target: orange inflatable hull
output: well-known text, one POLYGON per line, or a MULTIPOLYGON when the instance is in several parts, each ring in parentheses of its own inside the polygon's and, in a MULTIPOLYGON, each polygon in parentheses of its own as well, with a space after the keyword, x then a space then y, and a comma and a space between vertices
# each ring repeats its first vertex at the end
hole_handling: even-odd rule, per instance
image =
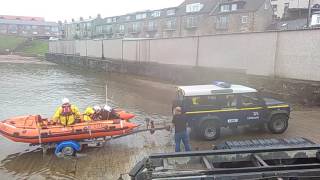
POLYGON ((131 119, 135 117, 135 115, 127 112, 123 110, 117 109, 115 109, 115 113, 119 116, 120 119, 127 120, 131 119))
POLYGON ((69 140, 80 140, 96 138, 103 137, 108 137, 126 134, 132 132, 133 129, 137 127, 137 125, 133 123, 128 122, 124 120, 106 120, 87 122, 77 123, 74 125, 65 127, 61 125, 49 125, 46 120, 41 119, 40 115, 31 115, 29 116, 22 116, 13 118, 0 122, 0 133, 5 137, 13 141, 18 142, 36 144, 58 142, 69 140))

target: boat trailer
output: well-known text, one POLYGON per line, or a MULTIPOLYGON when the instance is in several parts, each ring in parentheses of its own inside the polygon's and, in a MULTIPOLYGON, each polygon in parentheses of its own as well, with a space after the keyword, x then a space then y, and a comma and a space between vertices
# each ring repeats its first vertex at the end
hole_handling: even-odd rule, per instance
POLYGON ((307 139, 301 138, 294 138, 290 139, 261 139, 241 141, 228 141, 217 147, 213 150, 205 151, 183 152, 177 153, 153 154, 145 158, 133 167, 129 174, 132 180, 181 180, 200 180, 213 179, 217 180, 268 179, 274 179, 278 180, 287 179, 320 179, 320 145, 313 142, 307 139))
POLYGON ((44 154, 46 154, 50 148, 55 150, 54 152, 57 157, 62 157, 75 156, 77 152, 81 152, 83 148, 90 146, 99 147, 103 146, 106 142, 135 134, 141 133, 144 132, 149 132, 153 135, 156 131, 165 130, 170 131, 170 126, 155 127, 155 125, 153 121, 152 121, 148 118, 145 119, 146 127, 144 128, 140 125, 137 129, 133 130, 130 132, 125 134, 109 137, 103 137, 91 139, 77 140, 68 140, 60 142, 45 143, 39 144, 30 144, 30 146, 36 146, 40 145, 42 149, 44 154))

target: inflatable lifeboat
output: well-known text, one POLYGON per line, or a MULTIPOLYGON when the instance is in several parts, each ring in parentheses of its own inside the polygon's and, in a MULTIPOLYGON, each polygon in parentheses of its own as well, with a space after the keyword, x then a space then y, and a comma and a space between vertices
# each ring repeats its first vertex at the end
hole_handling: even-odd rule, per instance
POLYGON ((97 138, 102 137, 108 137, 121 135, 129 133, 138 126, 137 125, 126 120, 130 116, 126 116, 126 118, 120 119, 106 120, 86 122, 82 122, 69 126, 64 126, 57 124, 55 125, 49 124, 47 119, 42 119, 40 115, 31 115, 29 116, 23 116, 11 118, 0 122, 0 133, 5 137, 13 141, 18 142, 34 144, 50 143, 55 142, 59 142, 69 140, 80 140, 97 138))

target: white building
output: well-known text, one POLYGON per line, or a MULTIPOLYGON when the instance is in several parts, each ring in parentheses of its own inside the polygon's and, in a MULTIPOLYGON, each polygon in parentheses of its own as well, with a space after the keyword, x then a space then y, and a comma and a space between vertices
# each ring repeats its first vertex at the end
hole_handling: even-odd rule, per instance
POLYGON ((284 10, 289 7, 289 1, 292 1, 290 0, 271 0, 271 2, 273 9, 275 17, 280 18, 282 18, 285 11, 284 10))
POLYGON ((320 26, 320 13, 316 13, 312 15, 311 20, 311 24, 309 25, 314 26, 320 26))
MULTIPOLYGON (((273 7, 275 16, 279 18, 282 18, 287 9, 308 9, 309 4, 309 0, 270 0, 273 7)), ((320 4, 320 0, 310 0, 311 7, 315 4, 320 4)))

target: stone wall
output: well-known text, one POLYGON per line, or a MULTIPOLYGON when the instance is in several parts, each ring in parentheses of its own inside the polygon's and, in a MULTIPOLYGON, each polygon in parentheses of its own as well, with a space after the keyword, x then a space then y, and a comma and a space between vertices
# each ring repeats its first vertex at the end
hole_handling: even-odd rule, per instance
POLYGON ((150 62, 169 65, 186 65, 192 67, 223 69, 227 69, 251 75, 264 76, 271 78, 276 77, 280 78, 306 80, 309 81, 320 81, 320 43, 320 29, 316 30, 293 31, 279 32, 253 33, 230 34, 209 36, 199 36, 180 38, 154 39, 127 39, 105 40, 60 41, 52 41, 49 45, 50 53, 61 53, 61 54, 86 56, 90 57, 112 59, 124 61, 141 62, 150 62))
POLYGON ((308 105, 320 105, 320 82, 304 81, 270 77, 249 75, 240 71, 236 72, 232 70, 216 68, 208 68, 177 65, 162 64, 151 62, 122 61, 120 60, 103 60, 99 58, 84 57, 71 55, 57 54, 50 54, 49 52, 46 56, 46 60, 60 64, 84 67, 107 72, 113 72, 143 76, 146 76, 154 79, 163 80, 173 84, 181 85, 204 84, 211 83, 215 80, 221 80, 233 83, 243 84, 261 90, 264 94, 272 96, 292 103, 296 103, 308 105))

